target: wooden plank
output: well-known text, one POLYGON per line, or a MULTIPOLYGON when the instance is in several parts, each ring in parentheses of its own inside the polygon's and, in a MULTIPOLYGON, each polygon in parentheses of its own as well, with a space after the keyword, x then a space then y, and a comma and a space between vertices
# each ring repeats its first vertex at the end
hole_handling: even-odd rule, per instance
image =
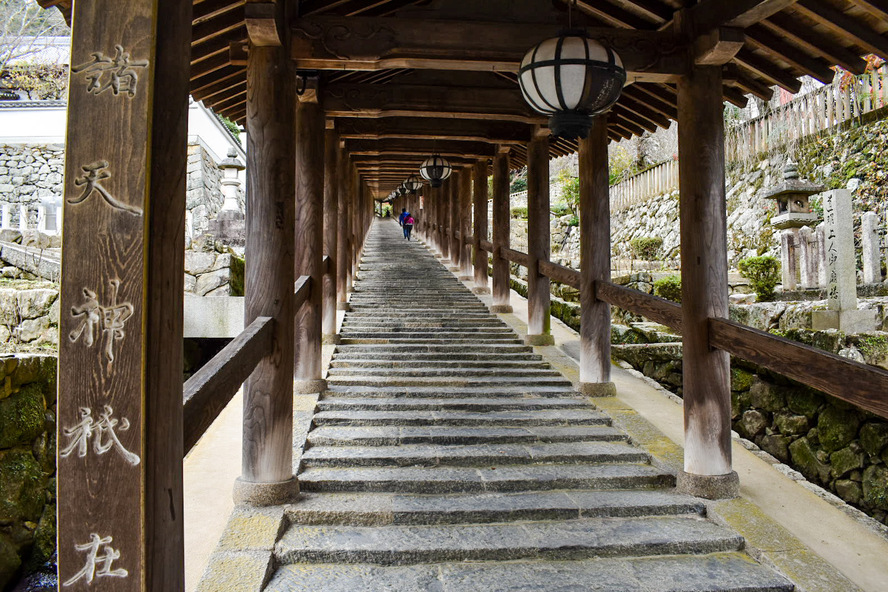
POLYGON ((531 263, 531 259, 530 255, 507 247, 503 248, 502 247, 498 249, 498 251, 501 257, 510 262, 513 262, 525 267, 529 267, 531 263))
MULTIPOLYGON (((548 38, 557 36, 560 29, 558 25, 449 20, 436 20, 314 16, 292 20, 292 57, 300 69, 373 70, 396 68, 516 72, 528 48, 548 38)), ((588 35, 617 51, 632 80, 669 80, 685 71, 684 54, 679 41, 672 33, 606 28, 585 28, 588 35)))
POLYGON ((293 340, 293 312, 295 203, 293 197, 295 183, 294 142, 294 120, 295 82, 283 50, 277 47, 251 47, 248 56, 247 76, 248 90, 247 202, 246 237, 245 294, 245 322, 249 323, 261 316, 274 317, 273 354, 263 359, 246 382, 244 389, 244 426, 242 483, 278 483, 292 480, 293 340))
POLYGON ((683 390, 685 425, 685 472, 696 475, 725 475, 731 473, 731 429, 730 362, 726 353, 709 348, 708 318, 728 318, 728 302, 723 105, 719 94, 722 87, 721 70, 716 67, 698 67, 678 84, 679 116, 679 154, 692 157, 679 159, 683 361, 683 390))
POLYGON ((62 271, 59 357, 57 442, 59 583, 65 588, 155 592, 184 590, 182 508, 182 267, 184 260, 184 215, 188 69, 191 6, 167 0, 100 0, 77 3, 72 41, 69 104, 65 165, 63 250, 66 263, 62 271))
POLYGON ((580 287, 580 272, 571 268, 548 261, 540 261, 539 264, 540 273, 550 278, 550 280, 579 289, 580 287))
POLYGON ((681 334, 682 330, 682 309, 680 305, 672 302, 646 293, 607 282, 596 281, 595 286, 596 297, 610 304, 646 318, 657 323, 667 326, 681 334))
POLYGON ((271 317, 258 317, 223 349, 184 383, 184 454, 188 453, 228 404, 244 382, 253 371, 261 359, 272 352, 274 321, 271 317))
POLYGON ((311 275, 313 288, 308 302, 295 312, 295 359, 294 376, 297 383, 297 392, 319 392, 326 387, 322 379, 322 308, 323 276, 321 265, 324 248, 323 227, 324 184, 325 176, 325 116, 309 79, 308 87, 298 98, 296 109, 295 144, 296 175, 295 264, 296 275, 311 275))
POLYGON ((803 383, 883 417, 888 419, 888 372, 876 367, 856 362, 831 353, 757 330, 726 319, 709 319, 709 337, 711 346, 774 371, 782 375, 803 383))

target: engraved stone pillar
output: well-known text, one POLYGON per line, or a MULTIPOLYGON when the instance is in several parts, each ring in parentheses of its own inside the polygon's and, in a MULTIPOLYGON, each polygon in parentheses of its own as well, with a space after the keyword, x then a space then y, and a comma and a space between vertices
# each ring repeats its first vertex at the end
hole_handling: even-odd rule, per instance
POLYGON ((28 228, 28 206, 25 204, 19 204, 19 230, 24 233, 28 228))
POLYGON ((323 228, 324 216, 322 210, 324 204, 325 154, 325 117, 310 80, 301 86, 306 89, 298 98, 295 117, 296 206, 295 227, 295 276, 310 276, 312 280, 310 297, 295 314, 295 361, 294 372, 295 380, 294 393, 318 393, 326 389, 326 381, 322 379, 322 337, 323 251, 324 245, 323 228))
POLYGON ((817 249, 815 232, 809 226, 803 226, 799 231, 797 238, 799 243, 799 258, 800 284, 803 289, 812 289, 817 287, 818 279, 817 249))
POLYGON ((795 251, 795 236, 792 230, 788 229, 781 232, 780 236, 781 242, 781 260, 782 282, 784 291, 795 290, 797 282, 797 275, 795 251))
POLYGON ((873 212, 867 212, 863 214, 861 221, 861 240, 862 250, 863 280, 864 284, 873 284, 881 282, 880 242, 878 231, 879 216, 873 212))
POLYGON ((826 261, 825 240, 825 223, 820 223, 815 228, 816 254, 818 265, 818 284, 821 289, 825 289, 827 285, 827 278, 828 278, 826 261))
POLYGON ((61 288, 57 423, 58 459, 58 549, 60 589, 129 592, 180 592, 184 590, 182 473, 183 429, 182 375, 184 228, 191 3, 174 0, 96 0, 74 3, 69 108, 67 127, 64 198, 66 224, 61 288), (110 66, 115 60, 129 60, 126 72, 110 66))

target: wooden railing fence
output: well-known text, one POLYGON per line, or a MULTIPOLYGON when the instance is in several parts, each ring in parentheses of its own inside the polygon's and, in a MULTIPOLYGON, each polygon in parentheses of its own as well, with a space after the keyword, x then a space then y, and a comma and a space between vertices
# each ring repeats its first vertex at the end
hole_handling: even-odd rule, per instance
MULTIPOLYGON (((720 318, 709 318, 709 346, 774 371, 880 416, 888 418, 888 371, 841 357, 837 355, 720 318)), ((682 330, 682 309, 679 304, 636 290, 608 282, 597 281, 594 286, 595 294, 598 299, 671 328, 680 334, 682 330)), ((553 281, 580 289, 580 271, 547 261, 539 261, 539 272, 553 281)), ((480 247, 489 253, 526 267, 531 260, 529 255, 510 248, 495 250, 490 242, 481 240, 480 247)))

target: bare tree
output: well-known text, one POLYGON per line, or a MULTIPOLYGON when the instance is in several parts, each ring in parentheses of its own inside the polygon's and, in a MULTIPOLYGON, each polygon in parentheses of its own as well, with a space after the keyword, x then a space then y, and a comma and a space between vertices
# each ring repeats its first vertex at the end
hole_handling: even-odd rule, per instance
POLYGON ((35 56, 47 47, 52 37, 67 36, 70 32, 58 10, 43 10, 35 0, 0 0, 0 72, 6 71, 10 63, 35 56))

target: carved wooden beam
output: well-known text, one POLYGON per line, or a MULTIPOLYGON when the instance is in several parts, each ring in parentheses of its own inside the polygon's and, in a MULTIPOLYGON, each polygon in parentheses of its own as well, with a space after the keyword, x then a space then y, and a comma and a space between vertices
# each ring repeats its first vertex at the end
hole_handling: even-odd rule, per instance
POLYGON ((367 85, 344 83, 334 83, 321 89, 322 102, 328 117, 418 117, 456 119, 475 119, 509 121, 523 123, 545 123, 547 118, 534 112, 523 99, 519 89, 498 89, 478 87, 459 87, 387 84, 383 85, 367 85))
POLYGON ((244 8, 245 21, 250 41, 254 46, 282 46, 282 37, 278 30, 278 23, 282 14, 283 6, 282 2, 255 0, 248 0, 244 8))
POLYGON ((745 36, 742 29, 725 27, 719 27, 709 31, 695 40, 693 50, 696 65, 722 65, 730 62, 743 46, 745 42, 745 36))
MULTIPOLYGON (((331 17, 317 16, 297 19, 292 23, 291 55, 301 69, 370 70, 396 68, 517 72, 521 60, 529 48, 544 39, 557 36, 559 29, 553 25, 437 20, 396 19, 361 17, 331 17)), ((586 28, 587 34, 617 51, 632 80, 660 81, 673 79, 685 71, 684 48, 670 32, 601 28, 586 28)))

